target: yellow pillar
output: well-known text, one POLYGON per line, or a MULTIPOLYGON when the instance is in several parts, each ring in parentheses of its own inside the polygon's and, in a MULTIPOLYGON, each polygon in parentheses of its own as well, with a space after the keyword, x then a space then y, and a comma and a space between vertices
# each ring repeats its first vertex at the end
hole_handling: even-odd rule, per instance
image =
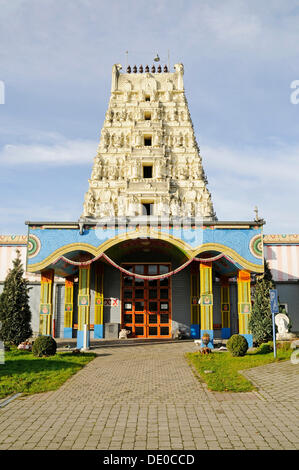
POLYGON ((103 306, 104 302, 103 281, 104 273, 103 264, 98 264, 95 268, 95 308, 94 331, 94 338, 104 338, 103 306))
POLYGON ((199 273, 197 265, 191 267, 191 275, 190 281, 191 287, 190 294, 191 316, 191 338, 200 338, 200 311, 199 300, 200 296, 199 283, 199 273))
POLYGON ((201 338, 206 333, 210 335, 210 340, 209 347, 213 347, 213 302, 212 279, 212 263, 210 262, 208 263, 200 263, 200 299, 201 321, 201 325, 200 334, 201 338))
POLYGON ((253 339, 248 326, 250 316, 251 312, 251 294, 250 277, 250 273, 241 269, 238 273, 237 284, 238 282, 238 307, 239 329, 239 334, 243 335, 247 340, 249 347, 252 347, 253 343, 253 339))
POLYGON ((40 308, 40 312, 39 333, 42 335, 51 335, 52 327, 52 312, 53 308, 52 304, 53 294, 53 288, 54 270, 48 269, 50 270, 45 271, 41 273, 41 285, 40 308))
POLYGON ((222 329, 222 333, 221 335, 223 339, 226 339, 230 337, 230 302, 229 283, 228 278, 222 276, 221 281, 221 307, 222 329))
MULTIPOLYGON (((78 304, 78 320, 77 343, 77 347, 82 349, 84 342, 83 337, 84 329, 84 325, 87 324, 89 329, 90 320, 89 316, 90 310, 90 265, 85 266, 79 266, 79 281, 78 304)), ((89 339, 87 345, 89 347, 89 339)))
POLYGON ((73 316, 73 296, 74 280, 74 276, 70 276, 65 279, 65 297, 64 320, 64 338, 72 338, 73 316))

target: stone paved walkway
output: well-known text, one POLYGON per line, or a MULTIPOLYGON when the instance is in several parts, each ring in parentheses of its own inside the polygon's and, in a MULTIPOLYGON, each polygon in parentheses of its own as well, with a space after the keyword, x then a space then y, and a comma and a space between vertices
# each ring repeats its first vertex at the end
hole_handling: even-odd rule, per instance
POLYGON ((258 392, 242 393, 217 393, 208 391, 205 384, 197 379, 184 358, 184 352, 196 351, 192 342, 112 347, 101 347, 98 351, 98 357, 65 383, 59 390, 16 399, 0 410, 0 449, 176 449, 299 449, 299 366, 288 362, 266 365, 245 372, 258 388, 258 392))

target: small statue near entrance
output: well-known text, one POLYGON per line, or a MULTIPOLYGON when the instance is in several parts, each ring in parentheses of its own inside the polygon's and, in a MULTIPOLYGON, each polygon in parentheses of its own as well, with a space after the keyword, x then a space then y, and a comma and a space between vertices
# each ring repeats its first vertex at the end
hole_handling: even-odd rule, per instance
POLYGON ((131 332, 130 330, 122 329, 121 329, 119 333, 119 339, 127 339, 127 337, 131 332))

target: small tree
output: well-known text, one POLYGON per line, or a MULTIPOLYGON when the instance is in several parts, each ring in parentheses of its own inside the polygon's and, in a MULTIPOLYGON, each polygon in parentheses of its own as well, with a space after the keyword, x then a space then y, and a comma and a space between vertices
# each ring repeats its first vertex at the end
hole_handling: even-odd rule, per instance
POLYGON ((254 302, 249 322, 249 327, 255 340, 259 345, 267 342, 273 339, 272 318, 270 303, 270 289, 276 288, 268 264, 265 259, 265 271, 263 275, 257 278, 254 288, 254 302))
POLYGON ((9 270, 4 283, 4 288, 0 298, 0 320, 2 323, 0 334, 2 340, 14 344, 18 344, 32 336, 31 321, 31 313, 29 305, 29 291, 28 282, 24 277, 24 271, 22 266, 20 250, 17 250, 17 256, 13 263, 13 268, 9 270))

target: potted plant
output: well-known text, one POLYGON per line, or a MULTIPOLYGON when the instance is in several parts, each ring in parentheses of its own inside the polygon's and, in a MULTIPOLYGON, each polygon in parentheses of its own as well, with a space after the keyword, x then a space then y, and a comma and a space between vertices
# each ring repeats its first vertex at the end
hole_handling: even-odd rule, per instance
POLYGON ((210 340, 210 335, 208 333, 204 333, 202 337, 202 342, 206 347, 209 344, 210 340))

